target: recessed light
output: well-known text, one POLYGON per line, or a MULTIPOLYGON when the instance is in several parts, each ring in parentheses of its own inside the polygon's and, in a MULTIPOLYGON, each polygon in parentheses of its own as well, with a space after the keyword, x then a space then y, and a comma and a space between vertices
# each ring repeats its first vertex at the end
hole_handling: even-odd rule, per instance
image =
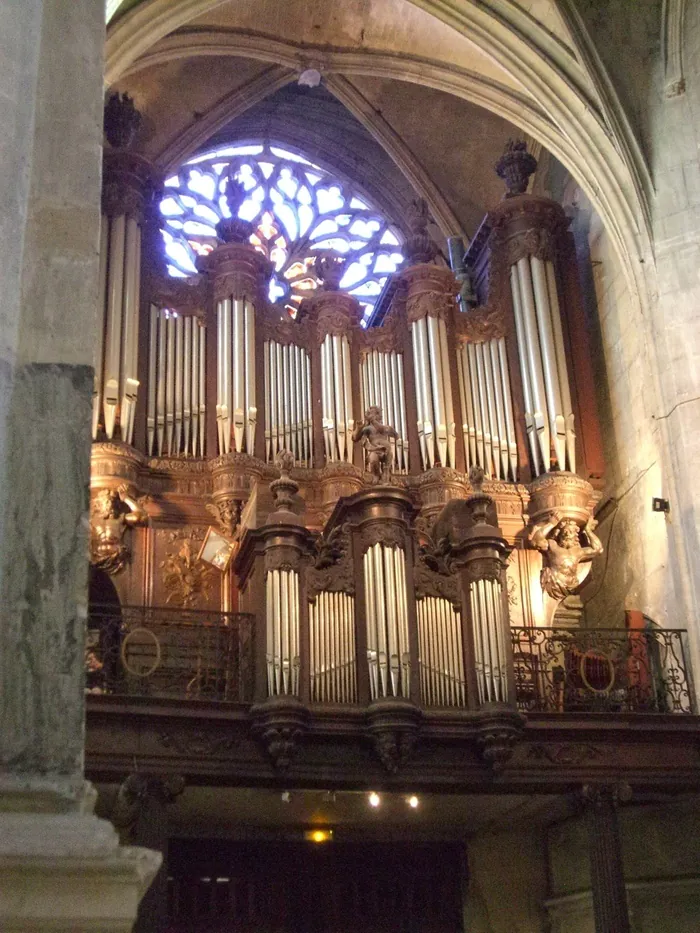
POLYGON ((375 808, 380 807, 381 799, 379 794, 375 792, 370 792, 368 799, 369 805, 375 808))
POLYGON ((414 809, 418 808, 419 804, 419 799, 416 795, 412 795, 407 798, 407 802, 410 807, 414 809))

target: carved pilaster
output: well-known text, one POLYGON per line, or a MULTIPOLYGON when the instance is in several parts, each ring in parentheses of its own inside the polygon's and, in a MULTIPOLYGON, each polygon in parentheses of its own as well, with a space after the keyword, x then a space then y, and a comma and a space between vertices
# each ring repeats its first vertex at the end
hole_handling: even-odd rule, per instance
POLYGON ((588 835, 591 881, 596 933, 630 933, 630 924, 625 883, 621 841, 617 810, 618 801, 629 797, 629 788, 606 785, 585 785, 581 796, 585 809, 585 816, 588 835))
POLYGON ((409 267, 399 275, 406 288, 406 311, 409 324, 428 316, 441 318, 450 323, 456 306, 458 287, 454 274, 449 268, 426 263, 409 267))

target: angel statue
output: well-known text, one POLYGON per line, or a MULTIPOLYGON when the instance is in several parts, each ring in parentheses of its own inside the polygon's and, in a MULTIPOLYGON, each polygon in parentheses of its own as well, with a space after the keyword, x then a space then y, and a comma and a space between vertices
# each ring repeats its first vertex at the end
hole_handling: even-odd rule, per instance
POLYGON ((555 511, 548 520, 535 525, 529 536, 531 543, 544 554, 544 565, 540 576, 542 588, 554 600, 562 600, 575 591, 584 579, 582 564, 589 562, 603 552, 603 545, 594 532, 597 523, 591 516, 581 530, 575 520, 563 517, 560 512, 555 511), (589 543, 581 544, 582 535, 589 543))
POLYGON ((353 436, 353 442, 361 441, 368 457, 368 470, 373 477, 373 482, 385 485, 389 483, 393 464, 393 451, 391 441, 400 437, 393 427, 382 423, 382 409, 377 405, 368 407, 363 424, 358 427, 353 436))

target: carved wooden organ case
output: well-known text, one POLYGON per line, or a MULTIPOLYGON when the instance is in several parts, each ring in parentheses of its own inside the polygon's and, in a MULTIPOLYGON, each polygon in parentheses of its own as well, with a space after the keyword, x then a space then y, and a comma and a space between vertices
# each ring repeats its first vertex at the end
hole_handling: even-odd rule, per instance
POLYGON ((102 337, 95 364, 92 477, 94 554, 119 544, 122 561, 106 567, 124 604, 255 612, 260 672, 257 695, 294 694, 324 704, 422 696, 429 704, 466 705, 470 694, 496 701, 507 699, 506 628, 575 620, 576 608, 542 590, 540 577, 547 536, 566 519, 585 529, 604 473, 591 367, 572 242, 561 206, 512 189, 487 217, 464 257, 479 300, 468 304, 420 222, 405 243, 406 266, 391 279, 380 323, 362 328, 358 301, 338 290, 339 268, 333 256, 318 258, 318 285, 293 320, 266 299, 270 263, 249 244, 250 224, 235 217, 235 190, 229 192, 234 218, 219 224, 220 245, 204 258, 194 279, 169 279, 159 271, 153 178, 147 163, 129 151, 106 152, 101 260, 102 337), (366 447, 353 439, 371 405, 381 407, 383 423, 392 427, 390 481, 378 485, 368 467, 366 447), (238 547, 238 555, 224 573, 198 559, 209 526, 238 547), (275 459, 286 450, 293 456, 292 490, 284 501, 269 488, 279 475, 275 459), (450 520, 452 500, 468 503, 468 522, 450 520), (532 527, 546 528, 533 547, 532 527), (144 520, 130 521, 137 504, 144 520))

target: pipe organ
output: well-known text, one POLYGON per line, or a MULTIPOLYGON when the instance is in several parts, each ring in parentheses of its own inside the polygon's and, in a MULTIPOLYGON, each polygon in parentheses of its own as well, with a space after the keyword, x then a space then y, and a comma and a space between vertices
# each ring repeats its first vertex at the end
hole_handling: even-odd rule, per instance
POLYGON ((195 316, 183 317, 152 305, 150 311, 147 428, 146 450, 150 456, 204 456, 206 419, 206 329, 195 316))
MULTIPOLYGON (((141 283, 139 211, 106 198, 101 248, 103 339, 95 362, 95 493, 128 485, 159 500, 153 514, 158 532, 143 541, 134 566, 120 581, 124 601, 157 600, 154 579, 164 567, 173 585, 180 584, 188 608, 244 608, 255 616, 255 701, 399 709, 410 732, 414 707, 481 709, 515 704, 506 568, 511 548, 528 549, 529 559, 510 561, 511 598, 530 602, 517 608, 522 624, 543 625, 559 610, 554 594, 565 593, 548 543, 561 516, 584 533, 596 496, 587 478, 600 475, 591 398, 581 388, 593 383, 572 353, 576 296, 565 273, 566 223, 560 207, 538 197, 506 197, 488 217, 489 236, 473 243, 465 259, 488 269, 488 281, 476 282, 480 306, 458 305, 454 274, 436 261, 424 230, 413 231, 379 323, 362 328, 360 302, 338 289, 338 262, 316 261, 316 283, 292 320, 267 300, 271 263, 250 244, 251 225, 233 216, 217 225, 218 245, 198 260, 198 276, 167 288, 152 267, 141 283), (197 556, 207 540, 220 560, 208 578, 197 556), (210 515, 226 548, 216 550, 210 515), (548 594, 539 583, 542 567, 547 570, 548 594)), ((123 517, 121 536, 143 533, 126 529, 126 506, 101 501, 123 517)))

